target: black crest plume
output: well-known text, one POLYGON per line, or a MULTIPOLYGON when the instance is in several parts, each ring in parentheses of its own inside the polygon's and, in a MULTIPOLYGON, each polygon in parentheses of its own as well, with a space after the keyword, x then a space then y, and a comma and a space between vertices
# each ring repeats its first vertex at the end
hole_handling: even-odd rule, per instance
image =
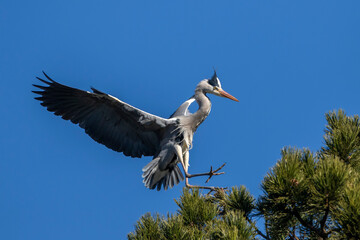
POLYGON ((214 73, 211 79, 209 79, 209 84, 213 85, 211 86, 221 87, 221 86, 220 82, 217 76, 216 70, 214 68, 214 73))

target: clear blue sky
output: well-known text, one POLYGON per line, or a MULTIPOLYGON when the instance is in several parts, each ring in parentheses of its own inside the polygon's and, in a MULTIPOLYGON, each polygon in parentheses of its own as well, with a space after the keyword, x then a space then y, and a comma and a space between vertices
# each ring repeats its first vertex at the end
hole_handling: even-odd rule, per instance
MULTIPOLYGON (((360 1, 354 1, 168 1, 101 1, 67 0, 55 1, 35 0, 29 1, 13 0, 0 2, 0 102, 1 106, 0 165, 0 239, 12 240, 103 239, 124 239, 140 216, 147 212, 173 213, 177 208, 174 199, 179 197, 183 183, 168 191, 151 191, 142 186, 141 169, 151 158, 132 159, 110 150, 89 138, 82 129, 46 111, 33 97, 31 85, 43 70, 59 82, 83 89, 93 86, 151 113, 167 117, 184 101, 193 94, 194 88, 199 81, 212 75, 212 67, 216 68, 224 89, 239 99, 239 103, 211 95, 213 107, 210 115, 197 131, 194 140, 194 146, 190 153, 190 173, 202 172, 227 161, 226 175, 213 178, 210 183, 217 186, 245 185, 255 196, 259 196, 261 180, 280 157, 280 149, 285 146, 309 147, 313 152, 323 145, 324 114, 330 110, 342 108, 349 114, 359 114, 360 62, 360 1)), ((206 178, 190 180, 194 183, 203 183, 206 178)))

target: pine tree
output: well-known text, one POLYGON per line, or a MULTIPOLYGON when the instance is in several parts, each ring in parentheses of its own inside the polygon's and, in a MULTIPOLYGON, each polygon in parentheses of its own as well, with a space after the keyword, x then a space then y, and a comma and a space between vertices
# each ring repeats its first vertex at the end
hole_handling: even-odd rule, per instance
POLYGON ((293 239, 360 239, 360 122, 358 116, 349 117, 340 109, 338 112, 330 112, 326 114, 327 125, 325 131, 324 139, 325 145, 317 152, 312 152, 307 149, 300 149, 288 147, 281 150, 281 157, 263 180, 261 186, 263 193, 257 200, 250 194, 244 186, 234 187, 227 191, 220 190, 212 195, 203 195, 197 190, 191 190, 185 189, 180 197, 176 202, 179 208, 178 213, 164 217, 157 215, 145 214, 136 224, 134 232, 128 235, 128 239, 293 239), (265 226, 259 227, 257 222, 260 218, 265 226))
MULTIPOLYGON (((182 194, 176 202, 179 207, 178 213, 174 215, 169 215, 165 218, 158 215, 145 214, 137 223, 134 232, 128 235, 128 239, 134 240, 137 239, 182 239, 186 240, 193 239, 242 239, 240 240, 254 239, 256 234, 252 225, 247 222, 243 209, 252 212, 254 205, 252 205, 254 200, 247 191, 246 193, 246 197, 250 196, 251 200, 251 209, 248 209, 249 205, 245 206, 235 204, 231 206, 227 203, 233 203, 233 199, 223 192, 224 199, 208 195, 204 195, 200 194, 199 190, 192 190, 184 189, 182 194), (219 205, 219 200, 224 201, 219 205)), ((245 200, 241 195, 240 199, 245 200)), ((240 195, 245 193, 241 191, 240 195)), ((243 187, 243 191, 246 191, 243 187)))

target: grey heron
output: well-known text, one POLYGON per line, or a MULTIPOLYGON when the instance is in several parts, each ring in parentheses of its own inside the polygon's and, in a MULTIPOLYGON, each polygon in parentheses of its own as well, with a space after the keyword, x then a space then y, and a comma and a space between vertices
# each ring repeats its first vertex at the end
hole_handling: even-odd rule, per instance
POLYGON ((189 154, 194 134, 198 127, 206 118, 210 114, 211 104, 207 94, 212 94, 238 101, 237 99, 222 89, 220 81, 215 70, 213 76, 209 79, 204 79, 196 86, 194 95, 186 101, 167 119, 146 112, 132 106, 110 95, 93 88, 92 92, 84 91, 63 85, 53 80, 44 72, 46 80, 37 77, 45 86, 32 84, 42 91, 32 91, 41 96, 35 97, 47 110, 83 128, 88 135, 96 141, 115 151, 121 152, 126 156, 137 158, 144 156, 153 156, 152 160, 141 170, 144 184, 147 188, 160 190, 162 187, 166 190, 183 181, 184 177, 179 167, 181 165, 185 174, 185 186, 190 187, 195 187, 214 190, 214 187, 189 185, 188 178, 209 175, 208 181, 214 175, 224 174, 218 172, 224 165, 213 172, 212 167, 208 173, 194 174, 189 174, 188 170, 189 164, 189 154), (192 115, 189 111, 189 106, 196 101, 199 109, 192 115))

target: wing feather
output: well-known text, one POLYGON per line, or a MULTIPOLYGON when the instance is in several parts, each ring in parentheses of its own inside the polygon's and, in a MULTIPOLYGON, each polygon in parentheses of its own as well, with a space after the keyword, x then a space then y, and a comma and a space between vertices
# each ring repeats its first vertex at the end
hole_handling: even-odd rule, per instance
POLYGON ((68 120, 84 129, 86 133, 96 141, 102 144, 113 150, 124 153, 124 155, 133 157, 150 156, 154 155, 158 150, 162 130, 169 125, 178 123, 176 119, 165 119, 138 109, 112 96, 92 88, 93 93, 88 92, 66 86, 56 82, 44 73, 47 80, 36 77, 47 86, 32 85, 43 91, 32 91, 40 96, 34 99, 41 101, 41 105, 45 107, 50 111, 66 120, 68 120))
POLYGON ((192 114, 190 112, 189 109, 190 106, 195 100, 194 96, 190 98, 182 104, 180 106, 170 117, 170 118, 180 116, 187 116, 192 114))

